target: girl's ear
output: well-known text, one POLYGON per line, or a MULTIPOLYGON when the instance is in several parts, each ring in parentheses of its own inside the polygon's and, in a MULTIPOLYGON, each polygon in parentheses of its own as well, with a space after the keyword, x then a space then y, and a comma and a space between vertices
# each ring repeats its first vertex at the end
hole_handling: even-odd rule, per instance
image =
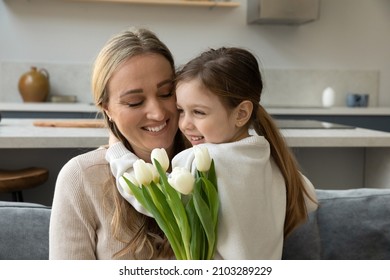
POLYGON ((241 127, 247 124, 252 114, 253 109, 253 105, 251 101, 247 100, 243 101, 236 107, 236 125, 237 127, 241 127))

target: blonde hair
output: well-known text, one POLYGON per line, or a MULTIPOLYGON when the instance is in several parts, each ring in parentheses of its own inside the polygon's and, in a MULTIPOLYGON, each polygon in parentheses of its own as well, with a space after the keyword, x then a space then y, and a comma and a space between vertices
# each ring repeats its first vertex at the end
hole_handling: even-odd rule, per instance
MULTIPOLYGON (((121 140, 130 151, 133 151, 128 141, 122 134, 116 126, 114 122, 110 122, 108 117, 103 109, 108 104, 110 96, 107 87, 111 77, 120 66, 129 59, 136 56, 150 53, 162 55, 169 61, 172 69, 172 76, 174 76, 175 69, 173 56, 165 44, 162 43, 154 33, 149 30, 141 28, 142 29, 131 28, 120 33, 111 38, 105 45, 99 53, 94 64, 92 76, 92 89, 95 105, 99 107, 105 119, 106 124, 116 137, 121 140)), ((107 209, 112 209, 112 232, 114 237, 122 242, 127 243, 124 249, 116 253, 113 257, 119 257, 131 253, 136 259, 169 258, 173 257, 173 253, 166 238, 154 219, 143 215, 139 213, 120 195, 115 186, 115 182, 114 177, 110 177, 105 184, 105 196, 106 201, 103 202, 107 209), (126 236, 125 240, 119 236, 126 236)), ((178 130, 175 139, 175 154, 184 149, 183 138, 178 130)))
POLYGON ((294 156, 287 145, 274 122, 272 118, 260 104, 261 95, 263 87, 263 83, 258 63, 256 57, 250 52, 244 49, 238 48, 223 48, 213 49, 206 51, 186 64, 177 72, 176 83, 183 81, 188 81, 194 79, 199 79, 208 90, 218 96, 227 108, 234 108, 240 104, 243 100, 249 100, 253 105, 253 110, 249 121, 243 129, 248 130, 251 126, 255 130, 257 134, 265 137, 270 144, 271 156, 279 168, 284 178, 286 186, 286 212, 284 228, 284 235, 286 236, 307 219, 307 211, 304 196, 305 195, 315 202, 310 196, 306 190, 304 181, 294 156))

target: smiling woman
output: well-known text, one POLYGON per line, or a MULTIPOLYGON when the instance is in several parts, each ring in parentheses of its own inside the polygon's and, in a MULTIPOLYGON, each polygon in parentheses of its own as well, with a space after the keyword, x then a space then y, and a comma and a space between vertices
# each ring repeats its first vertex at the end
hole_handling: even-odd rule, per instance
MULTIPOLYGON (((123 189, 117 187, 106 158, 111 159, 124 154, 119 148, 108 151, 105 146, 73 158, 63 167, 58 176, 55 190, 50 230, 50 259, 142 259, 173 258, 173 253, 164 234, 157 225, 155 220, 136 211, 123 197, 123 189)), ((127 169, 132 168, 135 161, 140 159, 150 163, 150 154, 154 148, 165 148, 171 158, 184 147, 184 141, 178 131, 178 116, 175 99, 173 94, 174 64, 173 58, 168 48, 151 31, 144 29, 128 29, 112 37, 101 50, 95 61, 92 78, 92 86, 95 103, 101 110, 112 137, 110 139, 119 139, 131 152, 128 156, 127 169)))
POLYGON ((102 104, 105 114, 108 118, 111 126, 115 127, 114 131, 117 137, 127 139, 131 146, 132 151, 144 160, 149 160, 150 151, 150 147, 158 147, 166 149, 169 155, 173 155, 173 137, 177 130, 178 117, 173 89, 173 73, 169 63, 163 56, 155 54, 143 54, 129 59, 120 65, 111 78, 107 90, 110 94, 109 100, 106 104, 102 104))

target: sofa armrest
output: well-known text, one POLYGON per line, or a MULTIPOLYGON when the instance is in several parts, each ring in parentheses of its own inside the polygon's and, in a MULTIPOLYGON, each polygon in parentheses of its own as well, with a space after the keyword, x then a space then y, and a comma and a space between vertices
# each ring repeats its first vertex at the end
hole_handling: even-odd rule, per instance
POLYGON ((18 202, 8 202, 0 201, 0 259, 7 260, 41 260, 48 259, 49 245, 49 224, 51 211, 49 207, 37 204, 18 202))

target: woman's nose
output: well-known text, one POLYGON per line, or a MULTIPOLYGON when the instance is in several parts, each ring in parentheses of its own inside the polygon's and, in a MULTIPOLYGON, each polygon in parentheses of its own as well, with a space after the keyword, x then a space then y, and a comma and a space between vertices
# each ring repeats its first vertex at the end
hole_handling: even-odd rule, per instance
POLYGON ((151 101, 148 106, 147 109, 147 118, 150 119, 158 121, 160 121, 164 119, 166 110, 165 109, 163 105, 158 101, 151 101))

